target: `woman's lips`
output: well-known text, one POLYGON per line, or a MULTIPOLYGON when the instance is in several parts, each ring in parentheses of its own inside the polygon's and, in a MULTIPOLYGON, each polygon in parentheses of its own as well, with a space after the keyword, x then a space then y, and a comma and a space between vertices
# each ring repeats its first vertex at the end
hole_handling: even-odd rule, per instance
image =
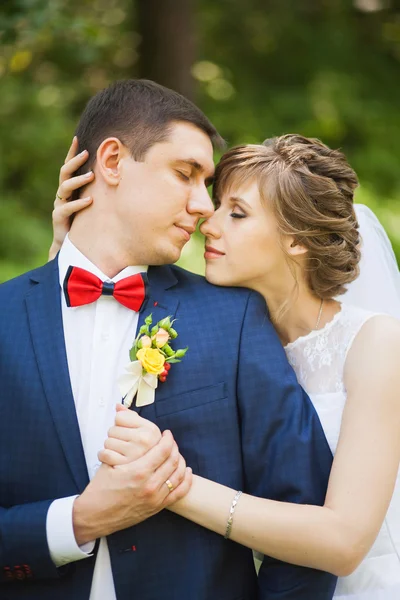
POLYGON ((213 259, 220 258, 225 255, 224 253, 210 246, 206 245, 205 248, 204 258, 207 260, 208 259, 213 259))

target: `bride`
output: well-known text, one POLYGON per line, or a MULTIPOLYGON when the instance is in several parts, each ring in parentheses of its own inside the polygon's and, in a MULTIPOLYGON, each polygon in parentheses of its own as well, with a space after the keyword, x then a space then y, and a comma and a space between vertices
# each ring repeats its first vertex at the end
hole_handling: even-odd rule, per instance
MULTIPOLYGON (((180 515, 248 547, 287 562, 328 571, 339 576, 334 598, 338 600, 394 600, 400 597, 400 364, 400 277, 390 242, 375 215, 364 205, 353 206, 353 193, 359 181, 343 155, 317 140, 295 135, 285 135, 257 145, 243 145, 226 152, 217 167, 214 188, 215 214, 200 226, 206 240, 206 277, 213 285, 250 287, 264 296, 274 325, 298 379, 310 397, 321 420, 330 447, 335 456, 324 507, 297 505, 249 496, 194 475, 188 495, 170 508, 180 515)), ((76 140, 63 167, 53 217, 56 235, 49 255, 54 256, 68 228, 69 216, 91 203, 91 198, 65 202, 85 180, 72 175, 88 156, 75 157, 76 140)), ((107 448, 101 454, 102 461, 114 466, 128 459, 115 450, 109 437, 107 448)))

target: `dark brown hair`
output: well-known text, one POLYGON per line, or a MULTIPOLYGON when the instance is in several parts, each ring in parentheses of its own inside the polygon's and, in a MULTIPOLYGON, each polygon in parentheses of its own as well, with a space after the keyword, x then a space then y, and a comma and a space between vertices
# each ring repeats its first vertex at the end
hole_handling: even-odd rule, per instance
POLYGON ((330 299, 345 292, 345 286, 358 276, 360 255, 358 225, 354 210, 353 201, 354 190, 358 185, 358 179, 343 153, 331 149, 320 141, 295 134, 290 134, 266 140, 262 145, 243 145, 230 150, 222 156, 215 173, 214 196, 217 200, 231 185, 240 185, 248 180, 257 180, 261 198, 273 207, 281 234, 293 236, 296 242, 306 248, 306 276, 309 287, 319 298, 330 299))
POLYGON ((173 122, 185 121, 192 124, 208 135, 213 145, 220 148, 224 146, 223 140, 215 128, 199 108, 179 93, 151 81, 135 79, 117 81, 91 98, 82 114, 75 133, 78 138, 80 150, 88 149, 89 159, 77 174, 91 170, 96 157, 96 152, 102 141, 108 137, 116 137, 129 148, 135 160, 141 161, 151 146, 167 139, 173 122))

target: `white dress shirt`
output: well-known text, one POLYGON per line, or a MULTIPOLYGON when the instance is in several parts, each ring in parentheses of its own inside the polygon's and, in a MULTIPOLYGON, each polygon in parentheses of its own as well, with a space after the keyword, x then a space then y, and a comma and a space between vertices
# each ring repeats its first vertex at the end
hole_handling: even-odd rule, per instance
MULTIPOLYGON (((114 424, 117 403, 122 400, 117 384, 117 379, 129 362, 129 351, 135 338, 139 314, 123 306, 111 296, 101 296, 96 302, 78 307, 67 307, 62 287, 67 270, 70 265, 86 269, 104 281, 116 281, 147 270, 147 266, 128 266, 111 280, 105 275, 74 246, 67 236, 59 253, 60 292, 62 296, 62 315, 67 358, 72 389, 88 472, 90 480, 100 465, 97 456, 98 451, 103 448, 108 429, 114 424)), ((53 562, 59 567, 71 562, 87 558, 94 547, 94 542, 80 548, 76 542, 73 530, 72 509, 75 496, 55 500, 50 506, 46 524, 48 545, 53 562)), ((90 600, 116 600, 111 564, 106 538, 101 538, 96 560, 90 596, 90 600)))

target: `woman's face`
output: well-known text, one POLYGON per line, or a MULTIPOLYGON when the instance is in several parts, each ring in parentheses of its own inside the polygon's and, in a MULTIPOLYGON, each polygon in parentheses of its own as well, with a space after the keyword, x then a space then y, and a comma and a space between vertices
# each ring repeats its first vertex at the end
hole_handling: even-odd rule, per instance
POLYGON ((279 233, 277 222, 272 209, 267 202, 262 202, 257 183, 253 180, 236 187, 233 183, 227 193, 222 193, 213 215, 201 225, 200 230, 205 237, 206 278, 211 283, 222 286, 234 286, 245 287, 262 292, 271 280, 280 287, 293 280, 282 245, 289 249, 292 239, 279 233))

